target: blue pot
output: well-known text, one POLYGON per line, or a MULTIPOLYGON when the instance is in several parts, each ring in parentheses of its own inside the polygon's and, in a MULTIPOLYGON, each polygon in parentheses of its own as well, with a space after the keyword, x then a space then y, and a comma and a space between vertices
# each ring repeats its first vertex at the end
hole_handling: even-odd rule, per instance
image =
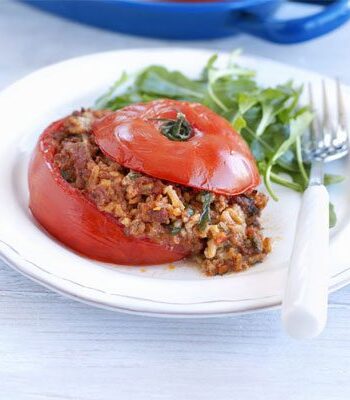
POLYGON ((326 5, 321 11, 313 15, 295 19, 281 20, 274 18, 273 14, 284 0, 233 0, 208 3, 187 3, 155 2, 139 0, 94 0, 86 1, 38 0, 22 0, 27 3, 58 15, 84 23, 111 30, 136 35, 151 37, 182 40, 199 39, 210 39, 228 36, 240 32, 245 32, 278 43, 295 43, 305 41, 322 35, 335 29, 346 22, 350 17, 350 0, 317 0, 301 1, 326 5))

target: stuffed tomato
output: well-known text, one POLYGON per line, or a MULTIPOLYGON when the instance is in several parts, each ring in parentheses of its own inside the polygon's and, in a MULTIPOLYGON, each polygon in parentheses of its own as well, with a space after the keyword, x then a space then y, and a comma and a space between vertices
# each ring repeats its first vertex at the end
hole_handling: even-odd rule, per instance
POLYGON ((30 208, 35 218, 49 233, 74 250, 93 259, 124 265, 148 265, 175 261, 187 257, 196 260, 206 274, 212 275, 241 270, 263 260, 270 249, 270 240, 263 236, 259 218, 268 199, 254 188, 259 184, 259 175, 251 152, 239 134, 233 131, 229 123, 201 104, 170 100, 157 100, 148 103, 136 104, 114 112, 82 110, 50 125, 40 137, 31 162, 29 172, 30 208))

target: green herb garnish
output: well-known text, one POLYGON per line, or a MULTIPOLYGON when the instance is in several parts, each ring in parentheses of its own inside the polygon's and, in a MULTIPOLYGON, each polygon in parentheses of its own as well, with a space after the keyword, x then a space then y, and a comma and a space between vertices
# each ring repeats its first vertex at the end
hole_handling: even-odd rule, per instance
POLYGON ((74 181, 74 177, 72 175, 71 171, 67 170, 61 170, 61 175, 63 179, 69 183, 73 183, 74 181))
POLYGON ((187 215, 190 217, 192 217, 195 213, 195 212, 193 208, 189 206, 186 210, 187 211, 187 215))
POLYGON ((174 236, 178 234, 179 232, 180 234, 181 228, 182 227, 175 226, 171 226, 170 229, 170 234, 174 236))
POLYGON ((136 172, 131 170, 128 174, 127 177, 132 180, 135 180, 143 175, 139 174, 141 173, 136 172))
POLYGON ((209 222, 210 224, 210 206, 214 198, 213 194, 209 192, 204 192, 201 196, 201 198, 203 205, 202 211, 198 225, 199 229, 199 230, 204 231, 207 226, 209 222))
POLYGON ((178 112, 175 120, 169 119, 157 119, 160 121, 164 121, 160 128, 161 133, 165 136, 170 140, 175 141, 185 141, 189 139, 192 133, 192 128, 191 126, 182 113, 178 112))

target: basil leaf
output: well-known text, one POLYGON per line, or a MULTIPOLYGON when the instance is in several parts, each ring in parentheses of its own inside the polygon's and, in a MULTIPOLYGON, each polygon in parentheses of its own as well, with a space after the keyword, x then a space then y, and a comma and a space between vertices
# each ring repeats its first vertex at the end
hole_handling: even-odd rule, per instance
POLYGON ((180 234, 181 228, 182 227, 172 226, 171 226, 170 229, 170 234, 174 236, 178 234, 179 232, 180 234))
POLYGON ((213 194, 209 192, 204 192, 201 197, 202 203, 203 203, 203 207, 199 222, 198 224, 199 230, 203 231, 210 222, 210 206, 214 198, 213 194))
POLYGON ((135 180, 143 175, 135 171, 130 170, 130 171, 127 176, 130 180, 135 180))

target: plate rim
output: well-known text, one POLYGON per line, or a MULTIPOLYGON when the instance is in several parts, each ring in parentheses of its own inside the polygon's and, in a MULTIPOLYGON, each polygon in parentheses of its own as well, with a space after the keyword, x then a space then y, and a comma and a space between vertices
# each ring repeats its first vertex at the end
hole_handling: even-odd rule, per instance
MULTIPOLYGON (((63 281, 66 279, 56 275, 52 275, 56 279, 56 283, 49 279, 46 279, 39 274, 34 274, 24 263, 28 262, 40 269, 40 267, 22 257, 18 251, 5 242, 0 240, 0 258, 17 271, 38 283, 54 291, 79 301, 93 305, 97 307, 136 314, 144 315, 174 317, 207 317, 231 315, 236 315, 272 309, 279 307, 281 303, 281 296, 275 295, 267 296, 271 300, 262 305, 253 305, 247 306, 239 310, 235 310, 219 312, 215 311, 189 312, 182 311, 156 312, 149 310, 145 310, 145 307, 134 307, 130 309, 112 303, 100 302, 91 295, 77 291, 73 293, 66 288, 64 284, 57 284, 57 279, 63 281), (14 262, 15 254, 22 259, 22 262, 14 262), (7 253, 13 251, 12 256, 7 253)), ((58 67, 70 62, 83 61, 84 59, 111 54, 135 53, 148 51, 159 52, 179 51, 188 53, 197 52, 213 54, 216 50, 204 48, 188 48, 174 47, 170 49, 163 47, 144 49, 140 48, 125 50, 114 50, 110 51, 93 53, 60 61, 49 65, 32 72, 6 87, 0 93, 0 99, 23 82, 52 68, 58 67)), ((332 277, 332 280, 337 279, 330 287, 331 292, 337 290, 350 282, 350 268, 342 270, 339 274, 332 277), (343 279, 338 280, 341 274, 343 279)), ((133 297, 133 299, 143 303, 153 303, 162 304, 167 307, 176 306, 180 308, 188 307, 195 304, 202 305, 209 302, 201 301, 197 303, 171 303, 151 300, 149 299, 133 297)), ((317 72, 296 67, 264 57, 256 56, 249 54, 243 56, 248 59, 259 60, 272 63, 281 67, 286 67, 321 75, 317 72)), ((255 301, 260 301, 264 298, 260 297, 255 299, 225 300, 214 300, 209 303, 227 303, 231 304, 240 302, 255 301)), ((96 292, 99 289, 93 288, 89 288, 78 283, 71 281, 70 283, 86 291, 96 292)), ((130 300, 130 296, 120 295, 115 295, 130 300)), ((219 54, 230 54, 226 51, 218 51, 219 54)))
MULTIPOLYGON (((40 269, 36 264, 24 259, 16 249, 0 240, 0 260, 17 272, 42 286, 51 290, 54 292, 74 300, 102 309, 131 314, 154 317, 181 318, 198 318, 219 317, 250 314, 257 312, 262 312, 270 310, 276 310, 281 308, 281 299, 273 295, 267 298, 275 299, 268 304, 259 306, 253 305, 240 310, 217 312, 193 312, 185 313, 184 311, 176 312, 159 312, 147 311, 142 308, 138 309, 137 307, 132 308, 99 301, 94 298, 81 293, 79 295, 64 288, 64 284, 60 285, 49 280, 41 279, 29 269, 22 267, 15 263, 11 257, 6 255, 3 250, 5 245, 15 256, 19 256, 22 260, 22 262, 29 263, 33 266, 40 269)), ((334 278, 343 275, 348 275, 347 277, 329 286, 329 293, 333 293, 349 284, 350 276, 350 267, 332 277, 334 278)), ((96 288, 89 288, 71 280, 71 284, 89 291, 96 292, 96 288)), ((149 299, 139 298, 133 297, 133 299, 143 303, 159 303, 149 299)), ((246 301, 246 299, 241 300, 226 300, 221 302, 230 303, 235 303, 241 301, 246 301)), ((130 296, 121 295, 114 294, 115 297, 130 299, 130 296)), ((55 276, 58 281, 65 281, 63 277, 55 276)), ((177 306, 180 304, 172 303, 166 303, 167 306, 175 305, 177 306)), ((205 304, 205 302, 198 302, 198 304, 205 304)), ((220 303, 218 300, 213 303, 220 303)), ((179 306, 186 306, 186 303, 179 306)))

